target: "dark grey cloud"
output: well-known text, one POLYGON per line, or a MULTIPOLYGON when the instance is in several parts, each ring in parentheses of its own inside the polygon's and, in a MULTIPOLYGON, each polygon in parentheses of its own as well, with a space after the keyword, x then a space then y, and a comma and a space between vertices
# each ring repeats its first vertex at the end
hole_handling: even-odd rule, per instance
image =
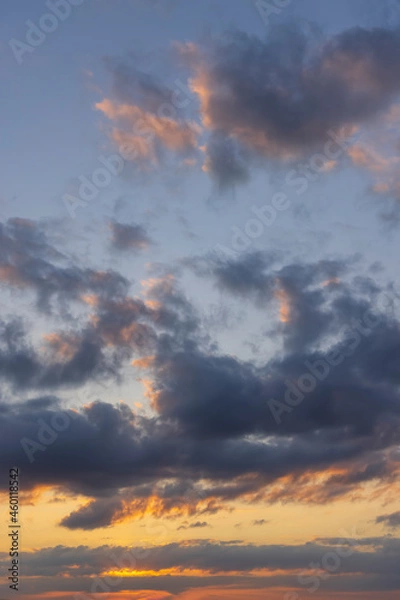
MULTIPOLYGON (((355 260, 286 264, 279 254, 255 253, 228 260, 213 257, 186 261, 197 274, 210 280, 231 297, 253 301, 257 307, 270 310, 275 302, 287 302, 288 317, 275 332, 270 325, 264 335, 283 335, 283 350, 267 359, 259 356, 256 364, 219 351, 210 335, 203 335, 201 318, 180 288, 176 275, 157 269, 147 286, 145 300, 128 296, 126 284, 113 286, 117 278, 99 277, 102 287, 94 288, 83 274, 80 270, 79 290, 92 291, 91 318, 74 329, 56 332, 49 343, 54 354, 44 358, 20 324, 9 319, 0 325, 0 377, 17 390, 31 390, 31 400, 25 404, 2 403, 0 414, 0 455, 4 469, 15 463, 30 465, 25 476, 26 488, 47 484, 87 496, 92 501, 63 518, 62 525, 72 529, 102 528, 125 518, 140 518, 149 507, 150 498, 158 499, 157 517, 172 516, 178 507, 179 517, 201 522, 200 515, 215 514, 237 498, 264 497, 266 502, 289 499, 320 503, 342 497, 369 481, 390 483, 396 474, 398 461, 392 456, 399 439, 400 402, 398 397, 400 340, 398 323, 390 306, 379 307, 380 286, 368 277, 355 274, 355 260), (125 405, 116 407, 102 400, 83 407, 78 413, 68 413, 68 426, 55 435, 47 428, 58 421, 56 401, 42 392, 62 386, 76 387, 99 377, 118 377, 128 360, 152 355, 147 365, 153 416, 140 417, 125 405), (270 400, 282 402, 295 398, 277 421, 270 400), (305 375, 316 384, 303 395, 298 389, 305 375), (325 479, 310 492, 309 484, 316 473, 325 473, 325 479), (327 355, 342 356, 334 366, 327 362, 327 355), (277 484, 282 477, 287 477, 284 489, 277 484), (358 334, 358 320, 367 332, 358 334), (328 473, 331 466, 341 467, 336 473, 328 473)), ((4 257, 31 278, 31 257, 53 267, 61 259, 36 224, 12 222, 2 228, 4 257), (27 238, 26 246, 15 242, 27 238)), ((42 285, 47 294, 49 279, 33 277, 32 286, 40 296, 42 285)))
MULTIPOLYGON (((282 360, 273 360, 262 369, 257 369, 230 356, 208 356, 195 351, 176 352, 155 361, 153 367, 154 386, 157 391, 155 406, 162 417, 177 423, 182 431, 189 435, 210 438, 237 437, 246 434, 282 434, 306 432, 321 429, 332 432, 336 429, 342 430, 343 440, 347 437, 344 433, 350 426, 351 435, 371 434, 378 422, 390 414, 399 416, 399 404, 395 387, 387 386, 372 378, 360 356, 348 361, 342 346, 333 346, 330 351, 344 357, 341 368, 330 368, 323 353, 303 354, 294 355, 282 360), (303 398, 296 410, 288 410, 284 417, 285 423, 278 428, 269 404, 270 399, 282 401, 289 396, 294 401, 303 398), (313 373, 314 389, 305 394, 298 392, 295 384, 303 375, 313 373), (317 377, 326 375, 325 380, 317 385, 317 377)), ((382 340, 370 338, 369 343, 380 344, 382 340)))
POLYGON ((254 520, 252 524, 256 526, 261 526, 266 524, 270 522, 269 521, 264 519, 259 519, 261 520, 254 520))
POLYGON ((137 251, 146 249, 152 244, 151 240, 143 226, 136 224, 128 224, 112 221, 110 227, 112 235, 111 239, 111 243, 114 249, 121 251, 137 251))
MULTIPOLYGON (((206 51, 196 66, 201 87, 208 89, 202 110, 208 129, 226 138, 226 144, 220 142, 219 151, 211 139, 210 146, 212 174, 226 184, 229 174, 224 157, 226 145, 235 144, 242 155, 252 156, 261 164, 265 159, 286 161, 305 156, 311 151, 322 147, 330 139, 329 132, 349 131, 371 120, 394 99, 400 91, 400 31, 396 29, 365 29, 358 27, 342 32, 320 44, 315 43, 314 33, 293 25, 282 27, 274 26, 265 40, 238 31, 206 51)), ((231 172, 232 182, 238 181, 238 173, 246 173, 244 164, 239 171, 234 167, 231 172)))
POLYGON ((249 180, 249 171, 244 152, 237 143, 221 135, 213 134, 207 144, 205 164, 205 168, 216 181, 220 191, 230 188, 236 184, 242 184, 249 180))
MULTIPOLYGON (((103 344, 94 331, 88 329, 80 331, 78 336, 74 338, 71 348, 71 355, 67 357, 57 357, 54 353, 51 360, 30 344, 29 338, 20 321, 0 321, 0 379, 9 383, 16 389, 32 389, 55 388, 62 386, 71 387, 80 385, 90 380, 116 375, 118 363, 103 350, 103 344)), ((63 338, 61 334, 60 338, 61 342, 63 338)), ((68 335, 64 338, 68 341, 68 335)))
POLYGON ((112 76, 112 88, 113 94, 119 101, 123 103, 139 105, 149 111, 155 113, 163 103, 170 102, 172 91, 154 74, 148 72, 139 65, 146 61, 146 57, 139 54, 126 55, 123 59, 118 57, 105 57, 104 62, 105 66, 112 76))
POLYGON ((85 507, 74 512, 61 520, 60 525, 61 525, 69 529, 75 529, 92 530, 98 528, 109 526, 118 516, 118 514, 123 514, 123 504, 121 500, 116 497, 114 498, 98 499, 85 507))
MULTIPOLYGON (((342 302, 355 302, 355 310, 359 316, 361 309, 360 304, 352 298, 351 294, 339 283, 339 279, 349 271, 356 257, 349 257, 347 261, 339 260, 322 260, 316 263, 295 262, 291 264, 282 264, 282 257, 277 253, 255 252, 242 253, 238 258, 224 258, 213 256, 193 259, 187 262, 197 275, 211 279, 223 291, 227 292, 234 297, 254 300, 257 306, 263 309, 273 303, 284 305, 291 326, 279 326, 269 332, 283 336, 286 348, 292 351, 305 350, 306 346, 311 346, 331 332, 339 329, 343 322, 349 322, 351 315, 349 310, 328 310, 332 297, 337 297, 343 289, 345 293, 342 302), (341 320, 340 312, 345 314, 341 320)), ((357 278, 356 282, 362 293, 377 293, 377 289, 367 286, 372 280, 357 278)), ((342 308, 337 300, 337 309, 342 308)))
POLYGON ((389 514, 379 515, 376 519, 376 523, 382 523, 386 526, 393 529, 398 528, 400 527, 400 511, 399 511, 389 514))
POLYGON ((101 271, 79 266, 71 259, 66 256, 51 245, 48 240, 45 227, 34 221, 23 219, 11 219, 4 223, 0 223, 0 284, 32 291, 36 294, 37 307, 48 315, 52 310, 51 300, 55 298, 60 306, 67 312, 69 303, 73 301, 81 301, 84 294, 95 294, 102 298, 108 298, 124 296, 129 291, 130 283, 125 277, 114 271, 101 271))
POLYGON ((143 300, 123 295, 107 297, 107 293, 93 297, 93 313, 86 321, 82 318, 66 330, 60 329, 46 336, 39 345, 33 343, 28 331, 28 323, 16 318, 0 321, 0 380, 7 382, 15 389, 37 389, 79 386, 88 381, 112 377, 117 378, 126 362, 132 357, 155 352, 158 347, 173 347, 180 344, 190 343, 190 336, 198 329, 199 323, 194 309, 179 290, 165 287, 161 281, 151 290, 150 297, 161 301, 155 306, 150 308, 143 300))
POLYGON ((112 142, 118 146, 128 160, 122 177, 131 179, 135 173, 135 181, 149 181, 149 172, 154 179, 155 168, 163 177, 164 183, 170 184, 172 179, 181 180, 187 170, 194 167, 197 163, 201 153, 198 147, 201 128, 193 114, 195 95, 187 83, 178 78, 171 69, 170 52, 155 60, 157 67, 146 64, 146 58, 140 50, 122 57, 106 58, 105 63, 112 76, 112 87, 110 96, 96 107, 115 123, 113 129, 109 132, 112 142), (155 71, 161 73, 161 77, 156 75, 155 71), (117 110, 110 111, 111 106, 117 110))
MULTIPOLYGON (((295 480, 298 475, 326 469, 333 465, 342 465, 342 476, 332 475, 325 484, 312 488, 312 498, 304 494, 303 501, 322 502, 349 492, 365 481, 390 481, 395 472, 395 464, 390 464, 385 453, 398 439, 394 422, 392 435, 385 434, 382 423, 378 431, 358 436, 350 430, 354 413, 345 410, 335 419, 343 423, 342 427, 326 422, 320 434, 321 419, 318 415, 318 405, 314 408, 315 416, 307 420, 301 414, 303 432, 286 436, 297 428, 290 422, 280 430, 270 428, 273 444, 262 443, 262 436, 250 439, 245 435, 248 430, 254 431, 254 426, 247 425, 242 434, 217 420, 219 430, 201 431, 181 432, 184 420, 178 429, 173 420, 162 415, 159 419, 138 417, 125 405, 113 406, 99 401, 85 407, 79 413, 63 412, 47 400, 40 399, 34 403, 16 405, 4 404, 0 407, 1 463, 30 464, 25 471, 25 489, 43 483, 85 495, 94 500, 64 518, 61 525, 73 529, 93 529, 106 526, 127 518, 141 518, 149 508, 151 498, 158 498, 158 508, 155 516, 183 515, 188 516, 212 514, 229 506, 230 501, 240 497, 263 496, 270 485, 287 475, 293 475, 293 486, 279 487, 281 498, 289 497, 293 500, 301 496, 301 485, 295 480), (250 471, 253 475, 250 480, 245 477, 250 471)), ((216 417, 205 405, 204 410, 210 422, 216 417)), ((371 412, 370 419, 378 419, 377 409, 371 412)), ((239 406, 233 406, 234 411, 239 415, 239 406)), ((345 406, 352 400, 346 397, 345 406)))
POLYGON ((272 296, 274 286, 272 278, 266 272, 278 259, 278 255, 259 251, 244 253, 237 259, 225 259, 213 257, 187 259, 186 264, 193 269, 198 276, 209 277, 214 278, 220 289, 232 293, 233 295, 251 298, 253 297, 261 303, 272 296))
MULTIPOLYGON (((267 589, 285 587, 307 590, 318 580, 318 571, 310 573, 310 563, 325 563, 325 557, 331 557, 326 562, 331 568, 334 559, 338 567, 333 573, 340 573, 340 577, 332 576, 324 579, 324 590, 338 593, 377 590, 400 590, 400 579, 398 573, 399 545, 397 540, 379 543, 372 549, 363 549, 363 540, 345 539, 325 543, 314 541, 297 545, 254 545, 235 542, 227 543, 217 543, 211 540, 196 541, 189 544, 172 543, 151 548, 111 546, 107 545, 91 548, 82 545, 78 547, 58 546, 25 553, 25 575, 36 591, 47 590, 46 581, 55 576, 67 583, 61 588, 67 590, 90 590, 89 582, 96 576, 109 569, 124 568, 136 568, 142 571, 160 571, 164 569, 182 568, 204 570, 202 577, 180 576, 157 577, 157 583, 148 576, 124 577, 123 582, 114 582, 113 591, 141 589, 163 589, 173 593, 206 585, 218 586, 228 583, 233 587, 267 589), (250 578, 250 572, 257 569, 268 569, 270 574, 250 578), (299 572, 302 578, 299 587, 299 572)), ((0 562, 6 565, 7 557, 3 555, 0 562)), ((375 540, 365 540, 369 544, 375 540)))
MULTIPOLYGON (((0 320, 0 378, 16 389, 38 389, 77 386, 99 378, 118 377, 126 361, 133 356, 153 350, 162 340, 162 333, 170 332, 163 343, 168 343, 172 330, 177 340, 186 338, 198 328, 198 319, 193 308, 173 278, 161 277, 155 281, 147 293, 156 303, 151 307, 143 300, 128 295, 131 283, 118 272, 110 270, 97 270, 79 266, 74 259, 61 252, 50 243, 45 224, 25 219, 11 219, 5 223, 0 223, 0 283, 10 289, 20 289, 25 295, 27 290, 36 296, 36 310, 55 319, 55 331, 36 344, 29 334, 29 319, 12 318, 0 320), (74 307, 80 311, 72 316, 74 307), (67 323, 68 329, 62 328, 67 323)), ((124 249, 150 242, 141 227, 113 222, 114 244, 124 249)))

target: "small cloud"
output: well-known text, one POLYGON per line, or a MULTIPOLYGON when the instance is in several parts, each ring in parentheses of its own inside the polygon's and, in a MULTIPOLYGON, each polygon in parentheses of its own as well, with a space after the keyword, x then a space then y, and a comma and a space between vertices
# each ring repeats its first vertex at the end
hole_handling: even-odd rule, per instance
POLYGON ((269 521, 264 519, 259 519, 261 520, 255 520, 251 523, 255 526, 261 526, 266 524, 270 522, 269 521))
POLYGON ((121 153, 126 160, 154 166, 159 163, 161 148, 179 154, 185 158, 190 158, 192 153, 196 150, 201 132, 200 126, 195 122, 175 119, 169 116, 162 116, 159 109, 156 115, 134 104, 113 102, 107 98, 95 105, 96 109, 102 112, 104 116, 113 122, 115 126, 110 134, 111 139, 119 148, 121 153))
POLYGON ((390 514, 382 515, 378 516, 375 521, 377 524, 382 523, 387 527, 394 529, 400 527, 400 511, 398 511, 390 514))
POLYGON ((176 530, 182 530, 196 528, 202 528, 211 526, 206 522, 202 522, 198 521, 197 522, 189 524, 190 525, 182 525, 176 530))
POLYGON ((147 249, 152 243, 144 227, 140 225, 132 223, 130 224, 123 224, 113 220, 110 224, 111 234, 112 232, 111 243, 116 250, 122 251, 135 250, 135 251, 147 249))

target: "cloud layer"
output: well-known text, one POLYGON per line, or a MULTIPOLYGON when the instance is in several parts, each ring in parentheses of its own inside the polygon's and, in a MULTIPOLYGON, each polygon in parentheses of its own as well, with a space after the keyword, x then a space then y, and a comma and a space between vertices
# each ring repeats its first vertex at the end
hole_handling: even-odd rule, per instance
MULTIPOLYGON (((233 260, 206 256, 185 261, 186 268, 234 298, 252 301, 256 311, 262 307, 276 318, 264 320, 265 338, 282 339, 282 351, 253 362, 223 353, 203 331, 199 312, 184 295, 174 274, 166 274, 143 281, 143 297, 129 295, 127 281, 116 272, 102 274, 70 264, 73 286, 65 292, 84 309, 88 309, 72 328, 47 335, 44 342, 51 355, 46 358, 15 321, 4 322, 0 331, 0 376, 4 382, 29 393, 31 400, 17 404, 3 401, 0 414, 2 463, 31 463, 24 484, 28 486, 53 485, 85 496, 91 501, 64 518, 61 525, 73 529, 93 529, 147 514, 169 517, 210 514, 229 507, 232 500, 276 502, 280 499, 322 503, 361 491, 368 482, 384 487, 394 483, 398 470, 400 404, 398 399, 400 331, 396 313, 397 294, 390 286, 384 289, 368 276, 353 275, 356 260, 285 263, 278 255, 254 252, 233 260), (124 403, 116 406, 104 399, 89 404, 74 412, 62 413, 56 395, 59 388, 74 388, 98 378, 119 378, 130 362, 141 378, 152 413, 141 415, 124 403), (43 396, 43 388, 55 395, 43 396)), ((67 268, 57 265, 61 255, 50 246, 35 224, 11 222, 2 227, 9 245, 17 235, 29 238, 24 250, 12 255, 13 265, 37 298, 52 298, 47 277, 37 277, 37 261, 62 282, 67 268)), ((18 288, 14 279, 5 282, 18 288)))

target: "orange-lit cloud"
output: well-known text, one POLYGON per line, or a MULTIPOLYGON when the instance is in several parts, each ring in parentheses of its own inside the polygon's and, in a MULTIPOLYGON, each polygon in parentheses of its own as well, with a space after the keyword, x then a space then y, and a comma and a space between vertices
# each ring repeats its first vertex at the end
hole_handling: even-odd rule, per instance
POLYGON ((387 503, 395 500, 399 492, 400 487, 398 482, 399 470, 397 464, 387 459, 386 477, 382 471, 374 478, 363 477, 363 470, 367 475, 368 467, 356 463, 352 466, 338 466, 318 471, 286 475, 265 488, 259 496, 268 502, 288 501, 310 504, 323 504, 345 498, 351 501, 362 500, 384 499, 387 503))
MULTIPOLYGON (((200 110, 202 122, 204 127, 209 130, 218 130, 218 120, 214 116, 211 107, 211 103, 214 96, 218 94, 219 88, 219 84, 211 75, 205 64, 198 67, 196 74, 189 82, 191 91, 196 94, 200 103, 200 110)), ((293 150, 281 148, 271 139, 264 132, 249 126, 231 123, 230 132, 231 136, 238 139, 244 145, 255 150, 264 156, 279 154, 282 159, 289 160, 295 158, 300 154, 293 150)), ((209 173, 212 170, 209 157, 206 157, 202 170, 209 173)), ((207 146, 200 148, 206 150, 207 146)), ((220 91, 223 96, 223 88, 220 91)))
MULTIPOLYGON (((251 588, 247 586, 236 587, 232 585, 226 586, 212 586, 206 585, 201 588, 192 588, 177 594, 173 594, 165 591, 147 589, 112 592, 105 594, 107 600, 235 600, 302 600, 301 591, 304 595, 304 588, 267 588, 251 588)), ((340 592, 340 600, 398 600, 398 591, 380 591, 378 592, 340 592)), ((71 600, 74 594, 62 592, 46 592, 39 594, 19 594, 19 600, 71 600)), ((326 592, 312 593, 312 600, 338 600, 338 593, 326 592)), ((87 600, 83 595, 82 600, 87 600)))
POLYGON ((141 284, 144 289, 145 295, 150 297, 154 294, 160 293, 170 295, 173 290, 176 282, 176 278, 171 274, 166 274, 165 276, 157 278, 151 278, 141 281, 141 284))
POLYGON ((195 43, 187 41, 188 42, 180 42, 174 41, 172 46, 175 51, 181 58, 185 59, 186 63, 189 64, 194 65, 200 60, 201 54, 199 47, 195 43))
POLYGON ((160 143, 165 148, 175 152, 182 152, 195 149, 197 145, 197 141, 201 131, 199 125, 191 121, 178 121, 168 116, 161 116, 148 112, 136 105, 124 104, 119 104, 108 99, 96 104, 95 108, 103 113, 106 117, 115 122, 119 122, 123 127, 116 128, 112 131, 111 138, 118 146, 131 148, 133 154, 139 160, 157 161, 157 150, 154 142, 160 143))
POLYGON ((200 67, 195 77, 192 78, 189 83, 191 91, 198 96, 200 103, 201 116, 203 125, 207 128, 211 128, 213 123, 212 119, 209 115, 209 105, 212 94, 212 83, 207 70, 205 67, 200 67))
POLYGON ((390 191, 390 185, 386 182, 379 182, 375 184, 374 184, 372 190, 379 194, 381 194, 386 193, 390 191))
POLYGON ((355 165, 363 167, 373 173, 381 173, 389 171, 392 166, 399 163, 400 158, 396 157, 392 157, 386 158, 382 156, 374 149, 365 145, 355 144, 348 149, 348 154, 355 165))
MULTIPOLYGON (((174 596, 170 592, 159 590, 143 589, 141 590, 135 590, 116 592, 105 593, 104 596, 105 596, 104 600, 172 600, 174 596)), ((32 594, 20 593, 17 600, 71 600, 75 597, 80 600, 80 596, 84 600, 92 599, 92 595, 83 590, 71 593, 61 592, 46 592, 39 594, 32 594)), ((90 589, 89 581, 88 583, 88 589, 90 589)))
POLYGON ((381 85, 375 69, 366 56, 362 56, 343 51, 336 51, 325 58, 322 63, 322 67, 325 74, 330 74, 360 93, 377 94, 381 93, 381 85))
POLYGON ((51 486, 39 485, 28 491, 21 491, 19 495, 21 504, 35 506, 41 503, 44 494, 53 489, 51 486))
MULTIPOLYGON (((198 515, 211 515, 223 510, 228 511, 233 510, 222 503, 215 498, 209 497, 202 499, 195 495, 181 496, 174 495, 166 498, 158 496, 156 486, 153 495, 139 498, 135 497, 135 492, 127 492, 113 499, 112 514, 109 525, 114 525, 135 520, 141 520, 147 517, 155 518, 174 519, 185 517, 192 517, 198 515)), ((82 505, 65 519, 66 523, 77 515, 84 515, 91 514, 98 506, 97 501, 90 501, 82 505)))
POLYGON ((43 340, 44 339, 52 360, 61 361, 68 361, 72 359, 78 350, 80 341, 78 337, 72 334, 60 333, 51 333, 49 334, 43 335, 43 340))
POLYGON ((323 172, 328 172, 334 169, 337 165, 338 164, 337 161, 333 160, 328 160, 322 165, 321 170, 323 172))
POLYGON ((124 326, 105 329, 100 332, 103 339, 108 346, 113 346, 130 345, 136 340, 149 337, 147 327, 140 323, 134 322, 124 326))
POLYGON ((82 302, 90 306, 94 307, 98 306, 100 302, 100 298, 94 294, 83 294, 80 298, 82 302))
POLYGON ((90 317, 90 323, 100 337, 107 346, 141 346, 145 347, 150 340, 153 334, 151 327, 139 321, 143 314, 145 306, 142 301, 134 298, 127 297, 123 299, 107 302, 102 305, 104 313, 92 314, 90 317))
POLYGON ((133 366, 140 369, 147 369, 151 367, 154 364, 155 356, 147 356, 136 360, 132 361, 132 366, 133 366))
POLYGON ((150 404, 153 409, 157 410, 157 403, 159 395, 155 387, 154 382, 150 379, 144 378, 140 378, 139 380, 143 386, 144 390, 144 396, 150 400, 150 404))
POLYGON ((279 304, 279 318, 282 323, 289 323, 291 319, 291 311, 290 296, 284 289, 280 288, 274 291, 274 297, 278 300, 279 304))
POLYGON ((12 286, 21 287, 28 284, 21 275, 21 274, 18 268, 11 265, 0 265, 0 281, 12 286))
POLYGON ((400 104, 393 104, 364 133, 363 141, 352 145, 347 150, 348 155, 354 165, 366 171, 373 179, 371 186, 372 191, 380 195, 392 196, 396 199, 400 198, 400 158, 398 154, 398 133, 400 125, 400 104))
POLYGON ((337 285, 340 283, 340 279, 337 277, 333 277, 331 278, 326 280, 322 282, 322 286, 325 287, 327 287, 333 285, 337 285))
POLYGON ((210 571, 206 571, 195 569, 176 567, 169 568, 154 570, 150 568, 142 570, 137 569, 107 570, 101 573, 101 577, 123 577, 127 578, 134 577, 154 577, 177 576, 197 577, 212 576, 210 571))
POLYGON ((110 138, 119 149, 121 153, 126 159, 143 163, 150 163, 155 166, 158 162, 154 145, 152 141, 140 135, 120 129, 114 128, 110 134, 110 138))
MULTIPOLYGON (((225 587, 207 587, 200 589, 192 589, 184 592, 174 597, 174 600, 244 600, 303 600, 306 596, 304 592, 304 588, 272 588, 257 589, 245 587, 238 589, 233 586, 225 587)), ((338 597, 338 593, 320 592, 312 594, 312 600, 347 600, 397 600, 396 592, 362 593, 341 592, 338 597)))

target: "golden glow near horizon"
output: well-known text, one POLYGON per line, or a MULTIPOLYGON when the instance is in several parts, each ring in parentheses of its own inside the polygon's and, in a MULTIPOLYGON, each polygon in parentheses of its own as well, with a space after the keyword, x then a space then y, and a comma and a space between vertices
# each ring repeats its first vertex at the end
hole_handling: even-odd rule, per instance
MULTIPOLYGON (((89 501, 83 497, 69 498, 50 488, 44 488, 32 496, 29 504, 24 505, 21 512, 21 519, 24 526, 24 549, 29 552, 41 546, 50 547, 62 543, 69 546, 84 545, 94 547, 105 544, 126 547, 136 546, 151 547, 160 543, 182 542, 189 539, 230 541, 234 539, 253 544, 302 544, 319 537, 339 537, 339 530, 344 529, 350 533, 356 532, 357 537, 370 537, 382 535, 382 525, 374 523, 375 517, 382 512, 381 500, 338 501, 332 504, 318 505, 306 505, 294 503, 266 505, 262 502, 251 504, 236 501, 232 504, 233 512, 224 511, 215 515, 157 519, 151 516, 129 520, 107 527, 94 530, 71 530, 58 524, 66 516, 89 501), (191 529, 188 525, 197 521, 206 522, 208 526, 191 529), (254 524, 263 520, 264 524, 254 524)), ((385 506, 385 512, 394 512, 398 507, 398 502, 394 499, 385 506)))

